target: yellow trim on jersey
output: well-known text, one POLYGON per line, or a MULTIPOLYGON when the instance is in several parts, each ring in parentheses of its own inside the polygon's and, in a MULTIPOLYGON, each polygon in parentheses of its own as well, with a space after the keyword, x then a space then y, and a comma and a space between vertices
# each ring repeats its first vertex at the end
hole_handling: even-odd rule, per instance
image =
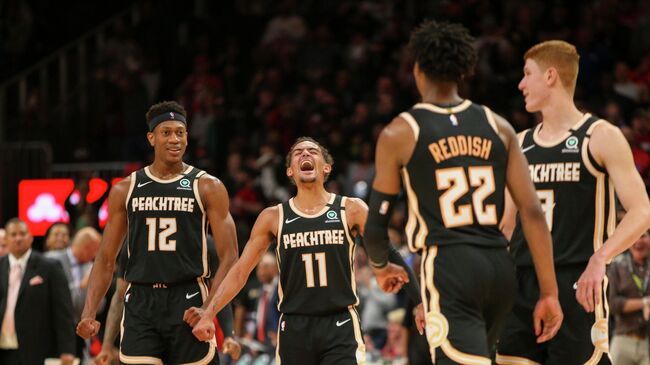
POLYGON ((144 364, 159 365, 163 365, 163 361, 160 358, 144 356, 128 356, 123 354, 120 349, 119 357, 120 361, 126 364, 144 364))
POLYGON ((201 221, 201 230, 202 236, 201 240, 202 248, 201 247, 202 253, 203 277, 208 277, 210 269, 209 264, 208 252, 207 231, 207 217, 205 213, 203 213, 201 221))
POLYGON ((130 232, 129 225, 128 213, 129 209, 129 201, 135 186, 137 176, 136 171, 135 171, 131 173, 130 177, 131 177, 129 189, 125 202, 125 207, 127 215, 127 235, 126 233, 127 243, 127 258, 130 258, 130 245, 128 242, 129 233, 128 232, 130 232))
POLYGON ((205 214, 205 211, 200 194, 198 185, 199 181, 199 177, 203 175, 205 173, 202 171, 196 176, 193 182, 193 189, 194 195, 199 207, 201 210, 201 212, 205 214))
POLYGON ((213 338, 209 343, 209 348, 207 353, 205 357, 195 362, 180 364, 183 365, 206 365, 210 363, 213 359, 215 355, 216 351, 216 346, 215 342, 214 337, 213 338))
POLYGON ((407 170, 404 166, 402 169, 402 175, 405 189, 407 193, 408 201, 409 217, 407 221, 406 230, 407 239, 410 249, 414 252, 420 249, 424 249, 426 246, 426 238, 428 234, 428 228, 425 221, 419 211, 419 206, 417 196, 411 186, 410 178, 407 170), (415 231, 415 221, 412 217, 416 218, 419 225, 419 230, 415 238, 415 242, 413 242, 413 235, 415 231))
POLYGON ((354 330, 355 339, 357 343, 357 349, 355 355, 358 365, 364 365, 366 356, 366 349, 361 330, 359 318, 355 308, 349 305, 348 309, 351 315, 353 328, 354 330))
POLYGON ((520 147, 523 147, 523 143, 526 135, 530 132, 530 129, 528 129, 521 132, 516 135, 518 140, 518 143, 520 147))
POLYGON ((539 136, 539 132, 543 126, 543 122, 533 129, 533 139, 536 144, 540 146, 548 148, 557 146, 561 143, 572 134, 572 130, 577 130, 591 117, 591 113, 585 113, 581 119, 575 124, 565 133, 561 136, 551 141, 543 141, 539 136))
POLYGON ((608 238, 613 235, 616 227, 616 200, 615 193, 614 184, 611 177, 608 182, 608 194, 609 202, 608 206, 609 208, 609 215, 607 229, 607 236, 608 238))
POLYGON ((425 103, 418 103, 413 106, 413 109, 426 109, 436 113, 443 114, 454 114, 463 111, 469 107, 472 103, 470 100, 466 99, 461 103, 453 107, 449 108, 444 108, 433 104, 425 103))
POLYGON ((203 279, 203 278, 200 277, 196 279, 201 293, 202 300, 204 303, 208 296, 209 290, 207 285, 203 279))
POLYGON ((144 169, 145 174, 152 180, 156 182, 165 184, 174 182, 179 180, 183 178, 193 170, 193 166, 189 165, 188 166, 182 173, 181 173, 175 177, 174 177, 170 179, 163 179, 155 177, 150 171, 150 166, 146 166, 144 169))
MULTIPOLYGON (((354 267, 354 255, 356 247, 354 240, 351 238, 350 229, 347 223, 347 219, 346 210, 341 208, 341 220, 344 227, 344 231, 348 241, 349 251, 348 253, 349 257, 349 263, 351 278, 351 287, 354 295, 356 299, 354 306, 359 306, 360 300, 357 294, 356 281, 356 277, 354 267)), ((347 197, 343 196, 341 200, 341 207, 345 208, 345 204, 347 200, 347 197)))
POLYGON ((483 106, 484 112, 485 110, 486 117, 490 125, 497 134, 499 134, 499 132, 493 112, 486 106, 483 106))
POLYGON ((295 206, 294 201, 295 198, 291 198, 289 201, 290 208, 292 209, 295 214, 301 217, 306 218, 314 218, 318 217, 326 212, 331 208, 330 206, 334 201, 335 197, 336 199, 336 194, 334 194, 330 193, 330 197, 326 205, 318 212, 314 214, 307 214, 302 212, 295 206))
MULTIPOLYGON (((434 264, 438 249, 438 246, 430 246, 427 250, 423 250, 422 260, 426 261, 421 279, 425 284, 429 292, 430 298, 428 308, 425 305, 425 314, 427 338, 433 363, 435 363, 435 348, 440 347, 445 354, 452 360, 461 364, 468 365, 491 365, 491 360, 486 357, 465 353, 455 348, 448 338, 449 324, 446 318, 441 312, 439 302, 439 294, 435 286, 434 275, 435 268, 434 264)), ((426 295, 423 299, 423 303, 426 302, 426 295)))
POLYGON ((415 140, 417 143, 419 136, 420 128, 413 116, 409 113, 407 112, 403 112, 399 114, 400 117, 404 119, 411 128, 413 132, 415 140))
POLYGON ((131 177, 129 188, 125 201, 125 207, 128 214, 128 206, 130 198, 134 189, 136 183, 137 175, 135 171, 130 174, 130 179, 131 177))
POLYGON ((540 363, 530 360, 526 358, 516 356, 502 355, 497 353, 496 358, 496 363, 499 365, 541 365, 540 363))
POLYGON ((280 338, 281 340, 280 330, 281 332, 283 317, 284 313, 281 313, 278 321, 277 336, 277 341, 275 353, 275 365, 281 365, 281 360, 279 352, 279 350, 281 343, 280 338))
MULTIPOLYGON (((277 308, 279 312, 279 310, 284 298, 281 279, 281 263, 280 254, 281 240, 281 236, 283 225, 284 214, 283 209, 283 205, 278 203, 278 226, 276 238, 277 242, 276 243, 276 259, 278 270, 278 301, 277 308)), ((278 342, 279 340, 279 334, 278 336, 278 342)))

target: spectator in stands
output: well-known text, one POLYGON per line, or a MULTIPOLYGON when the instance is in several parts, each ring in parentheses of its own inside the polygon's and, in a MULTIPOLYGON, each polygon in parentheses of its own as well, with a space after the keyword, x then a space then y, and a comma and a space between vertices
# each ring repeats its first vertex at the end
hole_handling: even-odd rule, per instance
POLYGON ((638 239, 628 251, 618 256, 610 266, 608 271, 609 285, 609 303, 615 318, 614 336, 611 343, 610 352, 614 365, 650 365, 650 353, 648 335, 650 329, 648 320, 650 313, 650 291, 648 285, 650 281, 650 258, 648 254, 650 250, 650 235, 647 231, 642 237, 638 239))
POLYGON ((33 238, 26 223, 17 218, 12 218, 6 224, 8 254, 0 259, 0 311, 2 315, 0 337, 0 364, 22 365, 43 364, 46 358, 59 358, 62 365, 72 365, 75 347, 74 336, 74 327, 71 298, 64 273, 60 265, 55 261, 47 258, 32 249, 33 238))
MULTIPOLYGON (((81 229, 75 234, 69 247, 62 249, 47 252, 45 256, 57 260, 63 268, 66 277, 72 300, 73 308, 73 316, 75 324, 79 321, 86 298, 88 278, 93 265, 93 261, 98 251, 101 240, 101 236, 98 231, 90 227, 86 227, 81 229)), ((77 336, 76 356, 80 358, 85 358, 84 354, 85 342, 82 338, 77 336)))
POLYGON ((67 224, 62 222, 58 222, 51 225, 46 232, 45 237, 45 251, 59 250, 64 249, 68 247, 70 242, 70 230, 67 224))

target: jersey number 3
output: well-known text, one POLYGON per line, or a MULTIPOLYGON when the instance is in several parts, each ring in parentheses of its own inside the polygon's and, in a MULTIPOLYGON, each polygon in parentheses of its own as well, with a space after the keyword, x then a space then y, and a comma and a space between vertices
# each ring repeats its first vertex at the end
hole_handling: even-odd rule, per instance
POLYGON ((156 239, 158 242, 159 251, 176 251, 176 240, 168 240, 169 236, 173 234, 177 231, 177 223, 175 218, 146 218, 146 224, 148 227, 148 251, 156 251, 156 239), (162 230, 158 234, 158 227, 162 230))
POLYGON ((497 217, 496 206, 493 204, 485 204, 483 201, 495 191, 495 184, 493 170, 492 166, 472 166, 467 169, 467 174, 463 167, 448 168, 436 170, 437 190, 446 190, 441 195, 439 199, 441 215, 444 222, 445 227, 450 228, 469 225, 473 224, 473 217, 475 213, 479 225, 493 225, 497 224, 497 217), (472 194, 472 204, 463 204, 456 206, 457 201, 463 197, 469 190, 470 186, 476 188, 472 194))

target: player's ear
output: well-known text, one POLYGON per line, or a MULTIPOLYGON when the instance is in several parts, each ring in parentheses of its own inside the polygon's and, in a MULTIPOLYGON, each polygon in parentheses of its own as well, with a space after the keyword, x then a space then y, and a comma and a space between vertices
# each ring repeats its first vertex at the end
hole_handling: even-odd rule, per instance
POLYGON ((150 145, 153 147, 154 145, 154 136, 153 132, 148 132, 147 135, 147 140, 148 140, 150 145))
POLYGON ((331 173, 332 169, 332 165, 330 164, 325 164, 323 170, 324 174, 327 175, 331 173))
POLYGON ((555 83, 559 81, 559 76, 556 68, 552 67, 549 67, 545 72, 545 74, 544 74, 547 85, 550 86, 554 85, 555 83))
POLYGON ((293 169, 292 171, 291 167, 287 167, 286 170, 286 174, 290 179, 293 175, 293 169))

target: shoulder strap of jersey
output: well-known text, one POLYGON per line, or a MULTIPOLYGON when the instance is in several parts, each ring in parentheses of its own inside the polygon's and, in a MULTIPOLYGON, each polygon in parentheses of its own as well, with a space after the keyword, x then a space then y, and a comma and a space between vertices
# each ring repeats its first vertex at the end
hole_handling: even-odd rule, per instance
POLYGON ((590 149, 588 145, 593 131, 600 123, 609 123, 602 119, 596 118, 598 117, 591 116, 587 122, 586 122, 577 130, 581 132, 579 136, 582 140, 585 145, 583 148, 586 149, 586 154, 589 161, 594 168, 600 172, 606 174, 607 172, 606 168, 602 166, 597 162, 590 149))
POLYGON ((520 145, 520 147, 524 148, 531 145, 535 143, 533 137, 534 132, 534 128, 530 128, 525 130, 524 130, 518 138, 520 145))
POLYGON ((330 208, 337 209, 343 209, 345 208, 341 206, 342 196, 337 194, 332 202, 327 204, 330 208))

